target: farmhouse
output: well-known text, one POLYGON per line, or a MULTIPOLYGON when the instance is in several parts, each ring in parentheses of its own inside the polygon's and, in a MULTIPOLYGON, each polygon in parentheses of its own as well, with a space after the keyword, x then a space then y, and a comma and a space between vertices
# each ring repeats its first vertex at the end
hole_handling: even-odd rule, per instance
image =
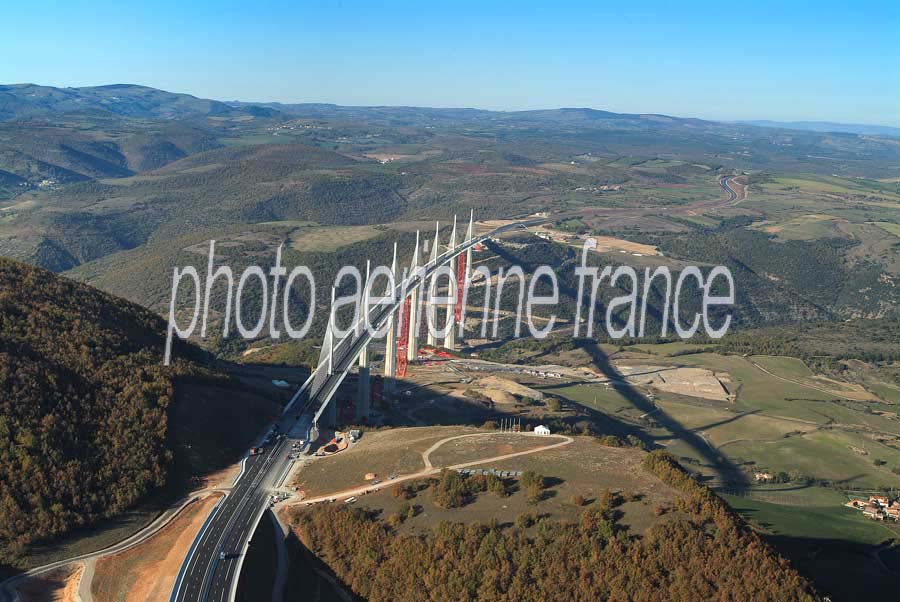
POLYGON ((891 500, 884 496, 870 496, 868 500, 863 500, 857 499, 847 502, 845 506, 861 510, 865 517, 875 520, 883 520, 890 519, 900 521, 900 500, 891 500))

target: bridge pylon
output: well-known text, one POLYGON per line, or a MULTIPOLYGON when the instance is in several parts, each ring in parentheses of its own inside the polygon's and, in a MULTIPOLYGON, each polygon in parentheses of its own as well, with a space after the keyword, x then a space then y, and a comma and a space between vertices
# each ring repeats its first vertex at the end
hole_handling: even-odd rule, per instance
MULTIPOLYGON (((355 405, 355 420, 359 423, 367 420, 369 416, 371 403, 371 392, 369 358, 369 350, 368 345, 364 345, 360 353, 358 360, 358 381, 357 402, 355 405)), ((371 274, 371 263, 367 260, 366 269, 366 276, 364 288, 364 292, 369 290, 368 285, 371 274)), ((363 320, 357 322, 356 330, 357 336, 361 336, 365 327, 363 320)))
MULTIPOLYGON (((398 312, 392 312, 388 319, 388 326, 385 340, 384 379, 384 389, 386 393, 393 393, 396 388, 397 364, 397 348, 398 312)), ((399 281, 398 277, 397 254, 397 244, 395 241, 394 245, 391 269, 395 282, 399 281)), ((392 294, 392 291, 386 291, 386 295, 392 294)))
MULTIPOLYGON (((432 347, 437 347, 437 338, 434 332, 436 328, 437 312, 437 308, 432 304, 431 300, 436 294, 437 280, 437 276, 433 275, 430 279, 426 304, 427 318, 426 322, 427 332, 427 344, 432 347)), ((436 261, 439 255, 439 222, 436 222, 436 226, 435 235, 432 243, 430 261, 432 264, 436 261)))
MULTIPOLYGON (((413 288, 409 296, 410 302, 406 314, 408 337, 406 344, 406 361, 413 361, 417 358, 418 348, 418 336, 420 312, 420 302, 419 295, 423 287, 420 285, 413 288)), ((409 274, 412 278, 419 267, 420 259, 420 235, 418 230, 416 236, 416 242, 409 274)))
MULTIPOLYGON (((449 350, 455 350, 456 346, 456 331, 457 315, 456 306, 458 302, 458 290, 452 304, 448 304, 446 308, 446 319, 445 326, 447 333, 444 339, 444 347, 449 350)), ((448 250, 452 251, 456 248, 457 228, 457 219, 454 215, 453 225, 448 246, 448 250)), ((450 259, 449 264, 452 273, 456 276, 458 263, 461 259, 460 255, 455 255, 450 259)), ((448 296, 454 289, 453 283, 448 280, 448 296)))
POLYGON ((462 342, 464 338, 465 322, 465 305, 468 299, 468 288, 470 284, 472 271, 472 248, 471 243, 474 239, 474 210, 471 210, 465 241, 468 245, 464 255, 459 255, 457 259, 457 295, 455 309, 456 324, 458 329, 457 336, 457 342, 462 342))

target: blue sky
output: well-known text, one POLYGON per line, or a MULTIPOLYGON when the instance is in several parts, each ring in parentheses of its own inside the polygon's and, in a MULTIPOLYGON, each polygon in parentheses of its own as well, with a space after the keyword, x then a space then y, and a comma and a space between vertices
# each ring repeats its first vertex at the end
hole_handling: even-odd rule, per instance
POLYGON ((652 112, 717 119, 825 120, 900 126, 900 1, 800 2, 602 2, 519 1, 513 2, 371 2, 310 0, 238 2, 211 0, 139 2, 6 0, 0 22, 0 82, 70 86, 133 82, 210 98, 230 100, 443 106, 513 109, 585 106, 622 112, 652 112))

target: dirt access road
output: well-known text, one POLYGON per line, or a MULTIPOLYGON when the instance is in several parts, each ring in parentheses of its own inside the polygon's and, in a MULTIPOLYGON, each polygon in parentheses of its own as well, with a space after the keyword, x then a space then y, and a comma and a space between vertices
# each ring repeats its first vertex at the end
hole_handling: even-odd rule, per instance
POLYGON ((466 434, 449 437, 435 443, 421 454, 425 468, 417 472, 401 475, 385 483, 366 485, 301 500, 286 502, 283 506, 306 505, 333 500, 341 500, 375 491, 388 484, 392 485, 398 483, 439 474, 441 470, 446 469, 454 470, 508 459, 558 448, 575 442, 571 437, 562 435, 554 435, 542 436, 531 433, 520 433, 519 436, 546 439, 551 438, 560 440, 554 443, 531 449, 452 465, 444 467, 434 467, 430 460, 430 455, 447 442, 463 438, 491 436, 497 433, 492 432, 466 434))

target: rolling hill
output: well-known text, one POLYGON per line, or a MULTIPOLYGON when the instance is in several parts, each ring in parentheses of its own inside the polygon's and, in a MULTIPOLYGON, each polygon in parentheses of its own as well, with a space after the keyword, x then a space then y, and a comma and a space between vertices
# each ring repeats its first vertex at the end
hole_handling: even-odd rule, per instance
POLYGON ((821 132, 839 132, 868 135, 900 137, 900 128, 887 126, 867 124, 853 124, 817 121, 798 121, 784 122, 765 120, 758 120, 754 121, 742 121, 742 123, 764 127, 821 132))
POLYGON ((138 85, 118 84, 90 87, 62 88, 26 83, 0 86, 0 120, 10 120, 68 113, 104 112, 123 117, 168 120, 200 116, 227 116, 245 112, 218 101, 202 99, 186 94, 178 94, 138 85))
MULTIPOLYGON (((196 472, 199 459, 182 457, 186 441, 183 427, 196 423, 213 424, 223 413, 243 431, 260 427, 272 410, 270 403, 257 399, 258 405, 247 404, 248 396, 236 385, 231 396, 215 403, 195 401, 205 389, 229 382, 221 375, 200 366, 205 356, 194 347, 179 345, 176 365, 165 369, 161 364, 165 327, 161 319, 146 309, 37 268, 0 258, 0 564, 20 564, 30 548, 118 514, 147 499, 147 495, 196 472), (180 389, 194 392, 188 399, 180 389)), ((186 436, 217 442, 216 454, 235 453, 249 436, 226 426, 219 430, 186 436)))

